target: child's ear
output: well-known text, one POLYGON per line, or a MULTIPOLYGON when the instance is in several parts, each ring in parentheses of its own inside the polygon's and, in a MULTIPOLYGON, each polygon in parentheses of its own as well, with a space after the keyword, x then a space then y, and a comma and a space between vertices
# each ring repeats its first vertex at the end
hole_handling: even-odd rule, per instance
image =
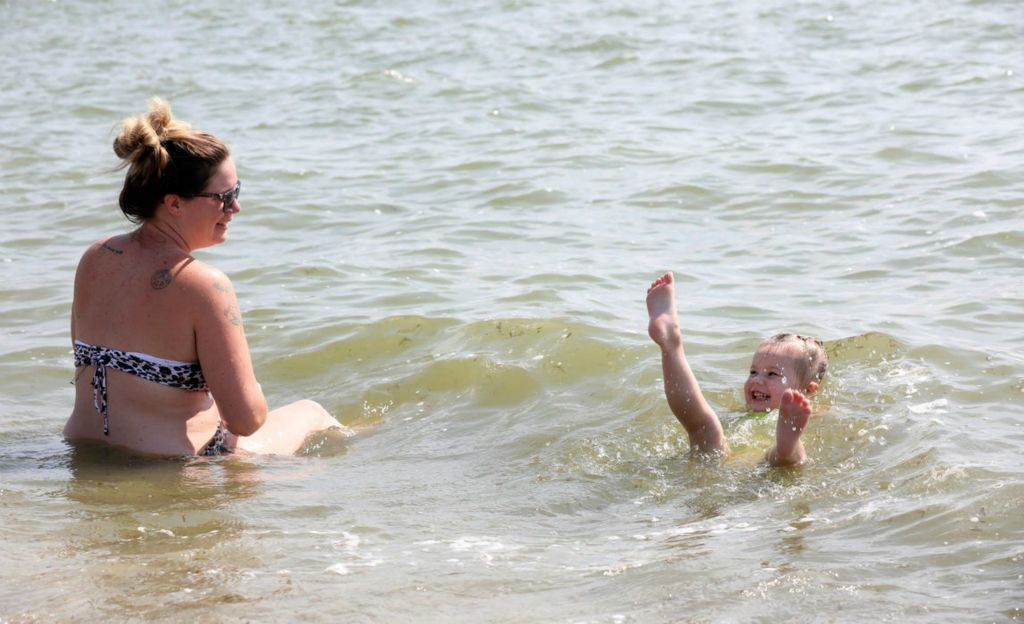
POLYGON ((805 395, 811 395, 815 393, 819 387, 819 383, 815 381, 810 381, 805 390, 805 395))

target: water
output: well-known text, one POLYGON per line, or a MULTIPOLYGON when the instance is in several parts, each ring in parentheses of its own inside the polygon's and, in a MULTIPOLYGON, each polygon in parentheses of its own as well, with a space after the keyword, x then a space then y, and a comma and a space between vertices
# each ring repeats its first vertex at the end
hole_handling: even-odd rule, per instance
POLYGON ((1021 12, 1014 1, 694 2, 306 3, 22 2, 0 1, 0 118, 0 319, 0 561, 0 620, 430 621, 457 622, 1008 621, 1024 616, 1024 472, 1020 463, 1024 386, 1024 263, 1021 12), (179 116, 224 138, 233 149, 245 192, 227 244, 199 254, 231 275, 241 300, 258 375, 272 405, 313 397, 361 434, 347 442, 315 439, 302 457, 148 461, 64 444, 59 436, 73 397, 68 320, 74 266, 89 241, 128 229, 115 206, 120 179, 110 147, 118 119, 141 111, 152 94, 165 96, 179 116), (806 439, 814 463, 796 471, 757 466, 775 423, 743 415, 739 390, 752 349, 762 337, 786 329, 824 337, 834 362, 806 439), (645 286, 664 270, 676 271, 687 349, 704 389, 724 419, 735 454, 720 467, 692 460, 661 393, 658 349, 646 338, 645 286))

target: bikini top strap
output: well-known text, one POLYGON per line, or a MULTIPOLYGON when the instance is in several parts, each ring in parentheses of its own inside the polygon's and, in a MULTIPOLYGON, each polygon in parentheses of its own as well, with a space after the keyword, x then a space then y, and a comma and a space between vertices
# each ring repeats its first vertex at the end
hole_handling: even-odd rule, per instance
POLYGON ((103 416, 103 435, 109 435, 109 413, 107 395, 107 383, 106 366, 111 360, 111 355, 102 347, 76 342, 74 348, 74 362, 76 367, 91 364, 95 365, 95 371, 91 380, 91 385, 93 389, 93 401, 95 409, 103 416))

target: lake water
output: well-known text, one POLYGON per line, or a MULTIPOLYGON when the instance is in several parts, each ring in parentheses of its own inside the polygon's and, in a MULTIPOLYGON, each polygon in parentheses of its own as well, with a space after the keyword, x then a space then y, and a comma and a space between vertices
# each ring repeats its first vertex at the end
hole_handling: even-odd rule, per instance
POLYGON ((85 2, 0 0, 0 215, 0 621, 622 622, 1005 622, 1024 618, 1024 165, 1024 12, 1012 0, 700 1, 307 2, 85 2), (129 229, 115 204, 122 177, 110 147, 119 119, 142 111, 151 95, 167 97, 177 115, 228 141, 245 191, 227 243, 198 255, 231 275, 240 298, 258 376, 273 406, 310 396, 360 433, 347 441, 314 439, 302 456, 152 461, 64 444, 60 434, 74 397, 68 320, 75 264, 90 241, 129 229), (833 362, 805 440, 813 464, 774 471, 757 465, 774 432, 774 419, 744 415, 740 390, 753 349, 763 337, 787 329, 825 338, 833 362), (694 460, 661 392, 658 348, 646 337, 645 289, 663 270, 675 271, 689 359, 725 426, 735 453, 721 465, 694 460))

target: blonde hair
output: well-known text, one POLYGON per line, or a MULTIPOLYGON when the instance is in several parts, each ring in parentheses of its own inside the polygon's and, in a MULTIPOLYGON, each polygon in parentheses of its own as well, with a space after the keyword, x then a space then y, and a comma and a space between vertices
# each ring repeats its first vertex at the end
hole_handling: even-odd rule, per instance
POLYGON ((202 191, 217 168, 230 154, 228 148, 212 134, 192 129, 188 123, 174 118, 168 103, 161 98, 152 98, 149 103, 149 113, 125 119, 120 132, 113 142, 114 153, 122 160, 121 167, 128 169, 119 199, 121 210, 131 222, 138 223, 151 219, 158 205, 167 194, 174 194, 189 197, 202 191))
POLYGON ((828 356, 822 341, 818 338, 790 333, 780 333, 765 340, 761 346, 779 346, 786 344, 798 343, 802 345, 805 351, 805 357, 798 358, 797 363, 798 371, 804 387, 813 382, 820 382, 824 379, 828 365, 828 356))

